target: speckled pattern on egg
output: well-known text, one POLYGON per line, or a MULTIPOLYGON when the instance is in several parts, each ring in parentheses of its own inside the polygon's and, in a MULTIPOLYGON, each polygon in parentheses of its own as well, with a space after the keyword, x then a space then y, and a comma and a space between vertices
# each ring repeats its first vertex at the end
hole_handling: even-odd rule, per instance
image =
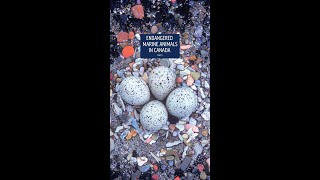
POLYGON ((159 100, 164 100, 173 89, 174 89, 176 85, 175 78, 176 80, 176 75, 170 68, 163 66, 159 66, 155 68, 154 68, 150 74, 149 79, 149 84, 151 93, 159 100))
POLYGON ((182 118, 186 117, 190 115, 196 110, 197 104, 197 97, 192 89, 188 87, 182 87, 174 90, 170 93, 166 101, 166 106, 170 114, 177 117, 182 118))
POLYGON ((159 101, 158 100, 154 100, 144 105, 141 111, 140 117, 141 123, 144 128, 145 129, 151 132, 154 132, 160 130, 165 123, 166 125, 166 123, 168 119, 168 113, 165 106, 159 101))
POLYGON ((133 76, 129 76, 122 81, 120 87, 120 95, 124 101, 131 105, 143 105, 146 103, 150 100, 150 91, 146 83, 140 78, 133 76))

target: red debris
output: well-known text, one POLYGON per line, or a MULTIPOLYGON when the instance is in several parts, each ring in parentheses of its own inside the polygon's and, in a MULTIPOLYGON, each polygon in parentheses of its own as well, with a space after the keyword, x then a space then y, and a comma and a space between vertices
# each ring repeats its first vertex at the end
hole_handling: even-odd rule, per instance
POLYGON ((157 165, 153 165, 153 169, 156 171, 158 171, 158 166, 157 165))
POLYGON ((175 179, 174 177, 174 180, 180 180, 180 177, 178 175, 175 179))
POLYGON ((157 180, 159 179, 159 176, 156 174, 155 173, 152 177, 152 179, 157 180))
POLYGON ((197 167, 200 173, 201 172, 204 170, 204 166, 202 164, 198 164, 197 167))

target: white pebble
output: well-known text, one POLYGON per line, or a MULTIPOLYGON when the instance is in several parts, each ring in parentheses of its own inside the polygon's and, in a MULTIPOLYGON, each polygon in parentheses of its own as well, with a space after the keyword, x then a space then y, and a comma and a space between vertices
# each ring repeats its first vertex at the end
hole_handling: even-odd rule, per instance
POLYGON ((189 123, 189 124, 194 125, 196 126, 197 122, 197 120, 195 120, 195 119, 191 117, 189 123))
POLYGON ((141 38, 139 34, 135 34, 135 37, 139 40, 141 40, 141 38))
POLYGON ((180 130, 178 131, 183 131, 185 129, 184 126, 185 125, 180 124, 176 124, 176 128, 180 130))
POLYGON ((115 133, 117 133, 125 127, 121 126, 118 126, 115 131, 115 133))

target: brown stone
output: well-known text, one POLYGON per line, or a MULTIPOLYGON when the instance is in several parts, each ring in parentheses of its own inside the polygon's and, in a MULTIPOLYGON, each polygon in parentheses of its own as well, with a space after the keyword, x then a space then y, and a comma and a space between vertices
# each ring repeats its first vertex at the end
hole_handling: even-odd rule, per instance
POLYGON ((191 55, 189 58, 189 60, 193 61, 197 59, 195 55, 191 55))

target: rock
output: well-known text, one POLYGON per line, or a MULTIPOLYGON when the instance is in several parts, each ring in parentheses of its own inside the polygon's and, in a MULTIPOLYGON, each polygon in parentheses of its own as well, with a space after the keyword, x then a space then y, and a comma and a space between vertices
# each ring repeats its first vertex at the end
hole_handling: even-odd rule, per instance
POLYGON ((170 130, 175 130, 176 125, 174 124, 170 124, 169 127, 170 130))
POLYGON ((199 130, 197 126, 193 126, 192 128, 193 132, 197 133, 198 131, 199 133, 199 130))
POLYGON ((196 126, 197 122, 197 120, 191 117, 190 116, 189 123, 191 125, 192 125, 196 126))
POLYGON ((135 18, 140 19, 144 18, 144 10, 142 5, 136 5, 131 8, 133 14, 135 18))
POLYGON ((192 157, 186 156, 182 162, 180 166, 180 169, 183 171, 185 171, 191 162, 192 159, 190 158, 192 157))
POLYGON ((118 126, 115 131, 115 133, 117 133, 125 127, 121 126, 118 126))
POLYGON ((152 177, 153 180, 158 180, 159 178, 160 177, 156 174, 153 174, 152 177))
POLYGON ((128 33, 130 34, 128 35, 129 37, 129 39, 134 39, 134 33, 132 31, 128 33))
POLYGON ((145 166, 140 166, 138 167, 141 172, 144 173, 142 172, 146 172, 150 169, 150 165, 143 165, 145 166))
POLYGON ((183 142, 181 141, 173 141, 175 142, 170 142, 166 144, 166 147, 171 147, 179 144, 183 142))
POLYGON ((200 173, 201 172, 204 170, 204 166, 202 164, 198 164, 197 167, 200 173))
POLYGON ((200 173, 200 179, 205 180, 207 177, 206 173, 203 171, 200 173))
POLYGON ((123 111, 122 110, 116 103, 112 103, 111 105, 114 113, 115 113, 116 116, 121 115, 123 111))
POLYGON ((174 160, 174 156, 166 156, 166 160, 174 160))
POLYGON ((135 180, 139 179, 140 175, 141 177, 141 172, 138 170, 131 176, 131 180, 135 180))
POLYGON ((173 166, 174 162, 173 160, 169 160, 168 162, 170 166, 173 166))
POLYGON ((114 141, 111 137, 110 140, 110 152, 112 152, 113 151, 115 147, 114 141))
POLYGON ((185 129, 184 126, 185 125, 180 124, 176 124, 176 128, 180 129, 179 130, 179 131, 183 131, 185 129))
POLYGON ((192 84, 191 89, 196 90, 197 90, 197 88, 194 84, 193 86, 192 84))
POLYGON ((194 80, 198 80, 200 77, 200 73, 196 72, 192 72, 190 73, 192 77, 194 80))
POLYGON ((127 41, 129 37, 129 34, 126 32, 120 32, 117 36, 117 42, 121 43, 127 41))
POLYGON ((179 64, 178 66, 177 64, 177 69, 180 70, 184 70, 184 68, 185 70, 184 65, 179 64))
POLYGON ((190 48, 192 46, 190 45, 181 45, 180 48, 181 50, 185 50, 190 48))
POLYGON ((126 58, 130 57, 134 55, 134 50, 133 46, 126 46, 124 49, 123 47, 122 54, 124 57, 125 58, 126 58))
MULTIPOLYGON (((138 157, 137 160, 138 165, 141 166, 147 162, 148 160, 148 158, 144 157, 138 157)), ((150 166, 149 165, 149 167, 150 167, 150 166)))
POLYGON ((208 134, 208 130, 206 129, 207 130, 203 130, 201 133, 202 135, 206 137, 208 134))
POLYGON ((187 84, 188 86, 192 86, 192 85, 194 82, 194 80, 190 74, 188 75, 187 84))
POLYGON ((158 27, 156 26, 152 26, 151 31, 152 34, 156 34, 158 31, 158 27))
POLYGON ((193 61, 197 59, 198 58, 194 55, 191 55, 189 58, 189 60, 193 61))
POLYGON ((210 159, 209 157, 206 161, 206 162, 208 165, 209 173, 210 171, 210 159))
POLYGON ((203 119, 208 121, 209 119, 210 121, 210 113, 207 109, 200 115, 204 118, 203 119))
POLYGON ((185 139, 188 139, 189 137, 189 135, 188 134, 184 134, 181 136, 185 139))
POLYGON ((207 57, 209 55, 208 51, 204 50, 201 50, 200 52, 202 57, 207 57))
POLYGON ((135 34, 135 38, 139 40, 141 40, 140 34, 135 34))
POLYGON ((183 82, 183 78, 181 77, 177 77, 176 80, 177 83, 182 83, 183 82))
POLYGON ((200 94, 203 99, 205 98, 205 96, 204 92, 202 88, 199 88, 199 90, 200 94))
POLYGON ((141 67, 139 73, 141 76, 144 74, 144 67, 141 67))
POLYGON ((204 85, 205 89, 209 90, 210 88, 210 86, 206 80, 204 83, 204 85))

